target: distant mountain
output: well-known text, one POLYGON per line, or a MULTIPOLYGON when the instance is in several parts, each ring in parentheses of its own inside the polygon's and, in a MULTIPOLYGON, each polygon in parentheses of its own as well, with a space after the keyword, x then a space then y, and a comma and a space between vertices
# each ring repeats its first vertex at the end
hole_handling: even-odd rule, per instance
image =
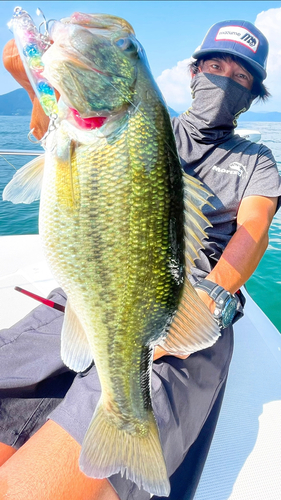
MULTIPOLYGON (((247 111, 247 112, 242 114, 239 118, 239 123, 247 121, 268 122, 281 122, 281 112, 262 112, 258 113, 258 112, 247 111)), ((171 117, 178 116, 182 113, 181 112, 177 112, 172 109, 173 108, 168 107, 169 112, 171 117)))
POLYGON ((243 121, 248 121, 267 122, 281 122, 281 112, 262 112, 258 113, 258 112, 247 111, 247 112, 242 114, 239 118, 239 123, 243 121))
MULTIPOLYGON (((27 92, 22 88, 21 88, 5 94, 0 95, 0 115, 11 116, 18 115, 22 116, 31 115, 32 108, 32 104, 29 97, 27 92)), ((168 108, 171 118, 179 115, 180 114, 171 108, 169 106, 168 108)))
MULTIPOLYGON (((27 93, 23 88, 20 88, 6 94, 0 95, 0 115, 13 116, 17 115, 22 116, 30 116, 32 109, 32 104, 29 97, 27 93)), ((256 112, 248 111, 240 116, 239 123, 246 121, 278 122, 281 122, 281 112, 262 112, 258 113, 256 112)), ((176 111, 168 106, 168 109, 171 117, 177 116, 182 113, 176 111)))
POLYGON ((0 95, 0 115, 13 116, 17 115, 24 116, 31 115, 32 108, 32 104, 27 92, 22 88, 20 88, 6 94, 0 95))

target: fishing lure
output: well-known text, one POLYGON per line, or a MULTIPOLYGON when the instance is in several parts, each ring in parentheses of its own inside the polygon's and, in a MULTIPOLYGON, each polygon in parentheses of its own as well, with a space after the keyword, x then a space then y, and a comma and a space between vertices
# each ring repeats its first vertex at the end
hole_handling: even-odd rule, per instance
MULTIPOLYGON (((13 32, 18 50, 26 72, 32 86, 46 115, 54 120, 57 117, 58 111, 57 101, 54 89, 42 74, 44 70, 44 64, 41 58, 51 44, 47 28, 47 24, 45 20, 46 31, 43 35, 38 30, 31 17, 27 12, 20 7, 16 7, 12 18, 8 24, 9 29, 13 32)), ((42 13, 38 8, 37 14, 42 13)))

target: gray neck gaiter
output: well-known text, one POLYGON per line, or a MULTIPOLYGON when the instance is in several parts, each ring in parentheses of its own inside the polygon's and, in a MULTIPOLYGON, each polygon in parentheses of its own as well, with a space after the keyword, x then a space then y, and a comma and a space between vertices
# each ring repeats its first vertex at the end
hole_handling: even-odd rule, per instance
POLYGON ((197 142, 208 145, 217 145, 231 138, 234 133, 234 129, 237 125, 236 120, 241 113, 249 109, 253 99, 252 92, 228 77, 220 76, 207 73, 199 73, 191 80, 191 88, 193 99, 191 108, 181 116, 182 122, 191 138, 197 142))

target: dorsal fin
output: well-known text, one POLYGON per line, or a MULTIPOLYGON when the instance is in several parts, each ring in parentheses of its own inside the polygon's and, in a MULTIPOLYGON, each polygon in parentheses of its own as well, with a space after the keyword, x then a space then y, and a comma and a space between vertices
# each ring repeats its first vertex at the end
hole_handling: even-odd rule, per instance
POLYGON ((211 194, 208 190, 204 188, 201 182, 185 173, 183 173, 184 191, 184 221, 185 255, 186 274, 188 274, 191 266, 195 266, 195 260, 199 258, 199 250, 204 247, 203 240, 208 237, 205 231, 206 227, 211 227, 211 224, 202 212, 202 207, 206 204, 212 207, 212 205, 208 200, 211 194))
POLYGON ((184 173, 183 172, 184 192, 184 228, 185 250, 185 277, 183 289, 176 313, 171 324, 167 337, 158 344, 170 353, 182 355, 186 355, 208 347, 214 344, 220 335, 220 330, 211 313, 208 308, 198 295, 186 276, 189 274, 191 266, 195 266, 195 261, 199 256, 199 250, 204 247, 203 239, 207 237, 205 229, 211 225, 202 212, 202 207, 206 204, 212 206, 208 199, 211 194, 205 189, 200 181, 184 173))

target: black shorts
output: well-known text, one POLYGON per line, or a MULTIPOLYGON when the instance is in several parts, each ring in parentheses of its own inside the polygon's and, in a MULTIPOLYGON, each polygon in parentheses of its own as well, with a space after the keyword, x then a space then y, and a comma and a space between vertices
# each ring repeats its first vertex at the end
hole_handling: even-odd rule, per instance
MULTIPOLYGON (((100 396, 100 385, 95 366, 91 367, 85 374, 76 374, 63 365, 60 356, 60 334, 64 314, 41 304, 13 327, 0 331, 0 441, 16 448, 22 446, 49 418, 56 422, 81 444, 100 396)), ((192 498, 204 463, 219 411, 233 349, 233 331, 231 327, 224 330, 215 345, 191 355, 185 360, 170 356, 163 357, 153 363, 152 384, 152 401, 154 413, 158 424, 161 442, 172 487, 171 498, 179 498, 178 493, 173 497, 173 483, 178 488, 177 469, 188 464, 185 479, 190 475, 190 496, 185 498, 192 498), (196 461, 194 452, 196 448, 196 461)), ((150 494, 138 488, 134 483, 117 474, 109 478, 121 500, 149 500, 150 494)), ((65 304, 66 298, 62 289, 56 289, 49 295, 53 301, 65 304)))

